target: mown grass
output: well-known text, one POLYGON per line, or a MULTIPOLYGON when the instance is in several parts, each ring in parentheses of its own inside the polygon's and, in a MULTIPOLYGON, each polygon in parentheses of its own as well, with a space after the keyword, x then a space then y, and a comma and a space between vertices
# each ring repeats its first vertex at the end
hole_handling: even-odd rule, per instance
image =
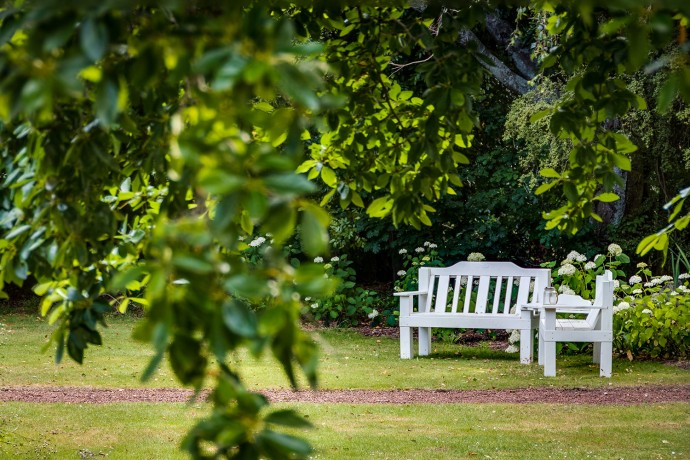
MULTIPOLYGON (((690 457, 690 410, 686 404, 675 404, 603 407, 547 404, 519 405, 485 404, 401 405, 290 404, 310 419, 316 428, 296 433, 307 438, 317 448, 312 458, 337 459, 432 459, 483 458, 506 459, 587 458, 666 459, 690 457)), ((68 459, 106 456, 110 459, 186 458, 178 449, 180 439, 204 410, 202 405, 130 403, 126 404, 86 405, 7 403, 0 405, 0 457, 27 459, 41 458, 68 459)))
MULTIPOLYGON (((438 389, 478 389, 556 386, 561 387, 690 383, 690 372, 664 363, 615 359, 612 379, 600 378, 588 355, 558 357, 557 365, 558 377, 544 379, 542 368, 535 364, 521 366, 516 355, 490 349, 487 344, 477 347, 469 347, 446 343, 433 343, 434 354, 429 357, 400 361, 397 339, 365 337, 351 330, 327 329, 313 333, 321 348, 320 387, 328 389, 400 389, 415 388, 438 389)), ((176 383, 166 364, 148 382, 142 383, 139 377, 152 352, 150 346, 131 340, 131 331, 137 320, 127 316, 114 316, 108 319, 109 327, 103 331, 104 346, 90 346, 86 353, 85 364, 80 366, 65 357, 60 365, 54 364, 54 348, 41 352, 52 330, 43 319, 29 315, 1 315, 0 320, 0 386, 27 385, 91 386, 98 387, 174 387, 176 383)), ((247 382, 253 389, 288 387, 288 382, 273 359, 266 357, 258 361, 243 352, 231 357, 231 364, 239 367, 247 382)))

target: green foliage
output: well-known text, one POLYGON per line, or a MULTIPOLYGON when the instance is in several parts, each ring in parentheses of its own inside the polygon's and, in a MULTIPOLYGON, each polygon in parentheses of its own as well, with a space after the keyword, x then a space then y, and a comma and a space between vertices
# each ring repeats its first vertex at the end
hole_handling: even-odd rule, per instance
MULTIPOLYGON (((198 389, 209 384, 214 390, 214 412, 188 435, 184 446, 193 456, 303 458, 311 451, 304 442, 273 430, 274 425, 304 425, 288 414, 266 415, 265 399, 244 389, 238 368, 227 357, 242 349, 275 357, 293 386, 297 386, 297 366, 312 386, 316 385, 316 345, 298 328, 304 297, 328 296, 336 286, 320 264, 287 262, 287 242, 298 234, 302 251, 311 258, 327 256, 329 215, 322 207, 333 197, 341 207, 358 206, 373 217, 392 216, 393 224, 431 225, 432 201, 457 191, 479 121, 473 99, 480 94, 485 74, 472 47, 456 45, 461 30, 481 25, 488 6, 473 3, 442 11, 430 6, 422 11, 398 5, 316 3, 306 8, 283 2, 189 3, 167 0, 150 7, 131 0, 16 2, 6 4, 0 13, 0 163, 0 287, 37 280, 42 312, 54 326, 58 361, 65 347, 72 358, 81 362, 87 345, 101 343, 98 325, 107 307, 100 299, 110 294, 123 312, 133 302, 145 307, 146 315, 134 335, 152 344, 156 353, 144 373, 148 378, 166 357, 178 381, 198 389), (403 87, 390 76, 395 63, 417 61, 421 52, 426 60, 410 69, 415 86, 403 87), (257 249, 243 242, 259 234, 272 234, 273 245, 257 249), (319 205, 311 199, 317 177, 330 190, 319 205)), ((604 128, 606 122, 644 105, 620 76, 644 66, 648 50, 662 50, 675 40, 674 23, 686 28, 688 7, 658 8, 641 18, 620 9, 616 2, 601 10, 589 2, 538 4, 555 45, 542 62, 546 70, 557 64, 568 79, 566 96, 555 105, 550 120, 551 132, 573 143, 566 169, 544 171, 561 188, 568 203, 550 214, 548 227, 576 231, 593 213, 593 201, 610 201, 618 180, 613 167, 628 171, 634 146, 625 136, 604 128), (593 14, 607 13, 615 23, 593 22, 593 14)), ((659 94, 659 105, 667 108, 676 90, 688 101, 690 72, 681 52, 659 94)), ((493 207, 476 212, 485 244, 491 246, 494 231, 502 226, 493 207)), ((671 221, 683 227, 683 196, 672 202, 671 221)), ((514 210, 529 201, 523 192, 501 202, 514 210)), ((496 180, 521 184, 508 167, 501 167, 496 180)), ((371 296, 358 292, 345 294, 346 299, 371 296)), ((489 176, 488 167, 476 181, 489 176)))
MULTIPOLYGON (((378 301, 376 292, 368 290, 356 285, 356 273, 347 255, 334 256, 324 266, 326 277, 340 280, 333 294, 320 298, 305 298, 310 316, 328 326, 332 323, 342 326, 356 326, 360 324, 365 315, 372 319, 379 315, 376 309, 378 301)), ((314 262, 323 263, 323 258, 318 258, 314 262)))
POLYGON ((627 354, 630 359, 634 357, 672 358, 687 358, 690 341, 690 274, 682 273, 674 277, 667 275, 656 278, 645 264, 638 264, 639 271, 626 284, 622 284, 619 294, 620 301, 614 308, 614 346, 619 352, 627 354))

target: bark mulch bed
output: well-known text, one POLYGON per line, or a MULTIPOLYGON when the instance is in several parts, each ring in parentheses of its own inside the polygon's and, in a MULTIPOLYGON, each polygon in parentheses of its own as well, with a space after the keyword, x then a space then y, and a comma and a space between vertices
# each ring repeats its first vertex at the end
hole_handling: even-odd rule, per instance
MULTIPOLYGON (((615 405, 648 404, 679 402, 690 403, 690 384, 669 386, 583 388, 531 388, 500 390, 332 390, 314 391, 266 390, 262 392, 273 402, 299 402, 361 404, 457 403, 541 403, 615 405)), ((0 388, 0 401, 13 401, 43 403, 91 403, 96 404, 126 402, 187 402, 192 396, 192 391, 177 389, 112 389, 81 387, 10 387, 0 388)), ((208 394, 202 393, 198 399, 204 399, 208 394)))

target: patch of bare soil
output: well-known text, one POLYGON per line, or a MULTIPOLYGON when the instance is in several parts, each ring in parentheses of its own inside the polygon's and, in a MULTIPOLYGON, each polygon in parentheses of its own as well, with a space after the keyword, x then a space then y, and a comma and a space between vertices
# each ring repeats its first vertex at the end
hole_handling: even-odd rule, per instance
MULTIPOLYGON (((262 392, 273 402, 296 402, 362 404, 399 404, 422 403, 444 404, 451 403, 542 403, 611 405, 652 404, 674 402, 690 403, 690 385, 623 387, 591 388, 531 388, 500 390, 332 390, 315 391, 267 390, 262 392)), ((193 395, 190 390, 170 389, 108 389, 81 387, 0 387, 0 401, 13 401, 43 403, 91 403, 96 404, 126 402, 188 402, 193 395)), ((209 395, 203 392, 197 399, 204 400, 209 395)))

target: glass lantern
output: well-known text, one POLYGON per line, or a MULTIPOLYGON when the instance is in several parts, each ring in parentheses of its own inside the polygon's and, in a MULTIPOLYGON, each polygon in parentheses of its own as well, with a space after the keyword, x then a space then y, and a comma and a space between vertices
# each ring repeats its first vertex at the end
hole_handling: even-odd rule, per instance
POLYGON ((558 294, 555 288, 551 287, 546 287, 544 291, 543 302, 543 304, 548 305, 553 305, 557 304, 558 300, 558 294))

